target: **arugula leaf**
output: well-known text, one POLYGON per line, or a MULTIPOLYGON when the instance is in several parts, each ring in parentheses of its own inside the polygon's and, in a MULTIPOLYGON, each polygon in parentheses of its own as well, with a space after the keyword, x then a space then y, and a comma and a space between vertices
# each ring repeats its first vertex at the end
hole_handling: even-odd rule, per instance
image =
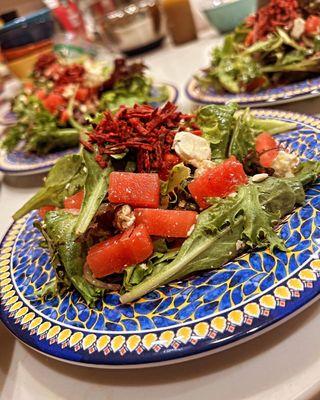
POLYGON ((168 250, 167 243, 166 245, 166 240, 164 238, 160 238, 158 239, 153 241, 154 252, 157 253, 166 253, 168 250))
POLYGON ((104 169, 99 166, 95 160, 95 155, 84 149, 82 151, 83 157, 87 171, 87 175, 84 186, 84 190, 85 194, 80 213, 75 226, 76 232, 76 236, 79 236, 85 232, 90 224, 102 201, 105 197, 107 193, 109 180, 109 176, 113 169, 111 165, 104 169))
POLYGON ((36 293, 39 297, 43 297, 56 295, 61 292, 71 287, 71 282, 65 271, 65 270, 61 263, 58 252, 57 247, 51 239, 47 232, 45 228, 45 224, 41 221, 38 220, 34 222, 34 226, 40 231, 45 241, 39 245, 42 247, 49 249, 51 264, 55 270, 55 276, 52 280, 42 287, 38 289, 36 293))
POLYGON ((255 43, 246 49, 242 54, 265 53, 271 53, 272 51, 279 50, 284 44, 291 47, 305 55, 306 53, 306 49, 300 45, 294 40, 282 29, 278 27, 276 34, 271 36, 265 40, 260 40, 255 43))
POLYGON ((45 220, 46 231, 52 242, 59 256, 60 261, 64 268, 66 273, 72 284, 80 293, 89 305, 93 305, 98 298, 103 294, 103 290, 96 288, 84 279, 83 274, 83 267, 86 257, 86 252, 83 244, 75 240, 74 230, 77 222, 77 216, 62 210, 48 212, 46 215, 45 220))
POLYGON ((86 175, 81 155, 67 155, 58 160, 50 171, 46 179, 43 187, 23 206, 13 215, 13 219, 17 220, 32 210, 37 209, 45 205, 51 205, 59 207, 63 207, 63 200, 67 197, 72 195, 79 191, 83 187, 86 175))
POLYGON ((234 34, 230 34, 225 37, 225 38, 222 46, 213 48, 211 54, 211 66, 216 67, 221 61, 224 57, 226 57, 230 56, 235 53, 235 38, 234 34))
POLYGON ((251 247, 258 246, 270 245, 271 250, 277 248, 284 251, 286 249, 282 241, 273 230, 273 227, 281 217, 281 211, 279 210, 272 214, 265 210, 263 205, 261 205, 259 197, 259 191, 257 185, 250 185, 248 186, 241 186, 238 193, 239 197, 242 197, 242 210, 244 217, 244 229, 240 238, 245 241, 245 243, 251 247))
POLYGON ((271 177, 260 183, 254 183, 259 192, 259 201, 271 215, 278 213, 280 218, 286 215, 292 211, 296 205, 302 205, 305 199, 305 193, 301 182, 297 179, 293 180, 287 179, 281 179, 273 177, 271 177))
POLYGON ((252 183, 239 189, 237 196, 224 199, 213 199, 213 205, 199 215, 196 226, 192 234, 183 244, 175 259, 147 277, 130 291, 121 296, 121 303, 130 302, 142 296, 155 288, 173 280, 181 278, 193 272, 205 269, 217 269, 237 254, 237 241, 242 240, 248 246, 265 246, 268 242, 272 248, 284 248, 281 241, 272 230, 275 220, 290 212, 296 204, 301 204, 304 198, 304 191, 300 179, 309 183, 315 176, 311 174, 312 167, 318 172, 320 168, 320 163, 308 163, 297 177, 290 179, 269 178, 259 184, 252 183))
POLYGON ((232 55, 235 51, 235 39, 234 34, 231 33, 225 37, 223 45, 221 51, 221 58, 232 55))

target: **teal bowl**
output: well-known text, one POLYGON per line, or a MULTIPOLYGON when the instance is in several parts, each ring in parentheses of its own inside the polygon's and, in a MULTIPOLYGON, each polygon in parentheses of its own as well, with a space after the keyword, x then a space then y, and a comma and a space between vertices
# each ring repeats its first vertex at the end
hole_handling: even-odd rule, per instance
POLYGON ((204 13, 211 26, 217 29, 222 33, 227 32, 233 30, 237 26, 250 14, 255 12, 257 8, 257 0, 236 0, 232 1, 224 2, 218 5, 214 5, 214 1, 211 0, 213 6, 203 9, 203 13, 204 13))

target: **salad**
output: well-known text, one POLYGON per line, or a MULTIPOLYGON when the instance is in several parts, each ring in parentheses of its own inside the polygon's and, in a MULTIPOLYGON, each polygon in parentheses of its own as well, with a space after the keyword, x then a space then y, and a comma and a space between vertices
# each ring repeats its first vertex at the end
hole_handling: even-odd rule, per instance
POLYGON ((236 28, 234 32, 225 37, 223 46, 212 50, 210 66, 204 70, 202 74, 196 78, 203 89, 212 88, 219 92, 239 93, 244 92, 253 92, 306 79, 318 75, 320 71, 320 3, 301 0, 271 0, 268 4, 258 10, 256 14, 249 16, 243 24, 236 28))
POLYGON ((258 119, 251 115, 249 110, 241 111, 234 104, 223 106, 212 105, 199 108, 196 114, 183 114, 170 102, 160 108, 154 108, 148 105, 121 106, 115 114, 108 110, 96 118, 81 141, 82 146, 79 154, 66 156, 58 161, 50 172, 43 186, 13 217, 15 221, 33 210, 38 210, 39 216, 36 226, 42 233, 51 256, 52 264, 56 271, 56 279, 41 291, 42 295, 52 295, 72 287, 76 288, 88 304, 92 305, 106 291, 119 291, 123 303, 134 301, 157 287, 203 270, 216 270, 243 252, 252 248, 263 247, 285 251, 285 246, 274 230, 282 218, 304 202, 305 197, 304 186, 313 182, 320 173, 320 162, 301 162, 296 154, 291 153, 271 135, 296 128, 295 124, 278 120, 258 119))
POLYGON ((86 127, 91 116, 94 116, 96 112, 107 109, 115 110, 122 104, 132 105, 136 103, 147 103, 153 101, 166 101, 168 97, 166 88, 162 86, 156 99, 152 94, 152 79, 146 75, 146 66, 141 63, 129 63, 124 59, 116 59, 112 69, 103 63, 87 58, 75 63, 60 57, 54 52, 40 56, 35 65, 30 82, 26 83, 23 90, 13 101, 12 108, 17 118, 17 122, 7 132, 2 147, 8 152, 13 151, 18 145, 26 151, 42 155, 53 151, 77 146, 79 142, 79 135, 86 127))

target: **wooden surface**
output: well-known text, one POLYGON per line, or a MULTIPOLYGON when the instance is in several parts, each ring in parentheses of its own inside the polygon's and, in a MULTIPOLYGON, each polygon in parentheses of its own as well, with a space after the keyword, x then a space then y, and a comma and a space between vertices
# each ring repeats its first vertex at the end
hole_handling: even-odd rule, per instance
POLYGON ((16 10, 18 11, 19 16, 23 15, 30 12, 34 11, 40 8, 44 7, 44 3, 40 0, 20 0, 16 1, 8 0, 0 0, 0 14, 11 11, 16 10))

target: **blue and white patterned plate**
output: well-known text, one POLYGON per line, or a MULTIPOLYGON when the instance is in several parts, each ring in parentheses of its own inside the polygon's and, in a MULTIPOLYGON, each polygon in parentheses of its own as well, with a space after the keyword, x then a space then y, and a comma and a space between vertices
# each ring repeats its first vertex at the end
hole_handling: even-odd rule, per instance
MULTIPOLYGON (((37 213, 33 212, 11 226, 4 238, 0 250, 0 298, 1 302, 0 317, 9 330, 23 342, 41 352, 64 361, 100 367, 133 367, 178 361, 224 349, 276 325, 305 307, 320 295, 320 180, 307 191, 306 203, 287 218, 278 231, 288 247, 288 252, 262 250, 246 254, 227 264, 217 272, 206 272, 162 287, 131 304, 120 305, 118 293, 107 294, 97 303, 95 308, 89 308, 75 291, 43 301, 37 297, 36 291, 50 280, 53 274, 48 252, 39 245, 42 237, 32 224, 37 218, 37 213)), ((299 153, 302 159, 320 159, 320 119, 287 112, 264 110, 254 112, 259 116, 276 118, 298 122, 297 131, 279 135, 279 139, 299 153)))
POLYGON ((279 87, 262 90, 256 93, 242 93, 238 94, 222 93, 224 94, 218 93, 213 89, 209 89, 205 90, 200 87, 196 79, 194 77, 190 79, 185 88, 186 96, 195 103, 204 104, 210 104, 214 103, 219 104, 224 104, 227 102, 236 102, 242 107, 266 107, 293 102, 301 101, 310 98, 320 96, 320 78, 314 78, 291 84, 279 86, 279 87))
POLYGON ((35 173, 40 173, 48 171, 55 163, 59 158, 67 154, 78 153, 78 147, 66 150, 54 152, 43 156, 38 155, 26 152, 22 150, 15 150, 10 153, 5 152, 4 150, 0 150, 0 171, 9 175, 27 175, 35 173))
MULTIPOLYGON (((24 151, 18 150, 8 153, 3 150, 0 150, 0 172, 12 175, 25 175, 44 172, 49 170, 59 158, 66 154, 79 152, 77 147, 75 148, 56 152, 41 156, 28 153, 24 151)), ((152 96, 156 97, 159 93, 159 86, 166 85, 168 92, 168 100, 174 103, 177 101, 178 95, 178 90, 174 85, 166 83, 161 83, 157 84, 154 84, 152 91, 152 96)), ((155 102, 154 101, 153 106, 159 106, 163 104, 155 102)))

